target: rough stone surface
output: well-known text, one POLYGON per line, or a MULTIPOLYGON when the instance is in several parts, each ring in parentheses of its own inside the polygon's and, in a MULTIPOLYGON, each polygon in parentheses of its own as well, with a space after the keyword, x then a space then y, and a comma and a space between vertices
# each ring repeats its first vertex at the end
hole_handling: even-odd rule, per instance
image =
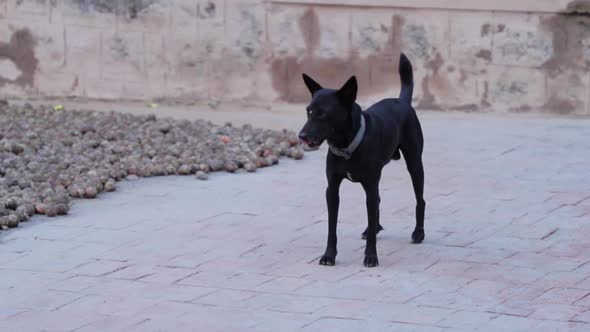
POLYGON ((369 270, 362 266, 364 243, 359 237, 366 224, 363 192, 358 184, 342 183, 337 262, 334 267, 321 267, 317 262, 323 252, 327 234, 324 160, 326 148, 307 154, 304 162, 285 160, 280 165, 249 174, 212 173, 210 181, 191 181, 184 177, 160 177, 120 183, 117 192, 91 201, 77 201, 67 217, 49 220, 36 215, 32 222, 0 234, 0 326, 7 331, 36 331, 48 328, 58 331, 156 330, 177 331, 205 330, 210 331, 414 331, 589 331, 590 314, 590 183, 588 178, 590 139, 589 120, 537 119, 522 116, 502 117, 477 115, 420 113, 426 140, 424 156, 426 175, 426 241, 420 245, 410 244, 415 201, 403 160, 387 165, 381 183, 381 217, 385 230, 377 236, 381 266, 369 270))

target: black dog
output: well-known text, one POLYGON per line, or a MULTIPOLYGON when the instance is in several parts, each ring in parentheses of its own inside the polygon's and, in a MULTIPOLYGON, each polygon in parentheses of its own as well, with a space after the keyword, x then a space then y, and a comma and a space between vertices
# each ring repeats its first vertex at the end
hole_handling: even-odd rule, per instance
POLYGON ((328 184, 326 195, 329 217, 329 224, 327 248, 319 263, 323 265, 334 265, 337 252, 337 241, 336 230, 339 205, 339 190, 342 180, 346 178, 353 182, 360 182, 366 194, 366 203, 368 218, 368 226, 362 235, 366 240, 364 266, 373 267, 378 265, 376 242, 376 234, 383 229, 379 221, 379 184, 383 167, 392 159, 398 160, 402 151, 413 185, 417 203, 416 210, 416 225, 411 237, 414 243, 421 243, 424 238, 424 220, 425 202, 423 198, 424 175, 422 162, 423 138, 421 127, 415 111, 411 105, 413 86, 413 76, 411 63, 405 55, 401 54, 399 65, 399 71, 402 85, 399 99, 385 99, 375 104, 364 112, 355 102, 357 94, 357 82, 354 76, 349 79, 340 90, 325 89, 304 73, 303 80, 312 94, 312 100, 307 109, 308 120, 299 134, 299 138, 313 149, 327 140, 330 148, 326 162, 326 169, 328 184))

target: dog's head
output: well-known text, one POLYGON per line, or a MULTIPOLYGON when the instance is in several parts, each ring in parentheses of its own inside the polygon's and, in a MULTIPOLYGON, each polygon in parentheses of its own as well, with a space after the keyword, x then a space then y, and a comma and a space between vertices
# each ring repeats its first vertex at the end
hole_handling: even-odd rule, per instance
POLYGON ((355 76, 351 77, 339 90, 325 89, 306 74, 303 74, 303 79, 312 96, 312 100, 306 109, 308 119, 304 126, 299 133, 299 139, 312 148, 319 147, 325 140, 330 138, 336 133, 346 130, 351 116, 351 112, 354 106, 357 94, 357 82, 355 76))

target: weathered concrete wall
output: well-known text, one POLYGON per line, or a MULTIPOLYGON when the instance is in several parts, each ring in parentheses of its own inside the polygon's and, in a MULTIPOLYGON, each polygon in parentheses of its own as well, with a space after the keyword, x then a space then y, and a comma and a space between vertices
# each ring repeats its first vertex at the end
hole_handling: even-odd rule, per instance
POLYGON ((414 64, 416 85, 414 104, 421 109, 453 110, 538 111, 574 114, 590 114, 590 19, 587 15, 590 1, 573 0, 471 1, 427 0, 418 2, 403 0, 299 0, 268 1, 260 0, 0 0, 0 95, 34 97, 75 97, 109 99, 166 99, 184 102, 242 101, 250 103, 305 102, 310 98, 301 81, 301 72, 306 72, 327 86, 337 87, 353 74, 359 78, 361 102, 370 102, 382 97, 396 96, 399 90, 397 63, 400 50, 406 52, 414 64))

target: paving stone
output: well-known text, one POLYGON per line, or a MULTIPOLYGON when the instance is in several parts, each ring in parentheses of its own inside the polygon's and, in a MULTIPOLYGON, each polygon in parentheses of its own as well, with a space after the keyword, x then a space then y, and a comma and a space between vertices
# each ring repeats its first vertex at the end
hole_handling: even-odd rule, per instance
POLYGON ((244 304, 249 307, 256 310, 267 310, 281 312, 299 313, 306 314, 311 314, 324 307, 338 303, 340 300, 330 298, 294 295, 272 294, 261 294, 246 300, 244 304))
POLYGON ((67 271, 69 273, 77 275, 99 277, 106 276, 113 273, 120 271, 127 268, 129 264, 124 262, 108 261, 104 261, 93 261, 87 264, 84 264, 67 271))
POLYGON ((275 278, 262 283, 254 288, 258 291, 273 293, 290 293, 294 292, 298 289, 303 287, 313 282, 307 279, 302 278, 280 277, 275 278))
POLYGON ((501 330, 520 331, 530 331, 534 330, 540 321, 532 319, 523 317, 504 315, 500 315, 490 320, 486 325, 481 326, 480 330, 485 331, 497 331, 501 330))
POLYGON ((247 306, 245 304, 247 300, 254 297, 260 293, 255 292, 234 290, 222 289, 202 296, 191 301, 192 302, 207 305, 226 307, 235 308, 244 308, 247 306))
POLYGON ((360 311, 353 317, 365 317, 379 321, 387 321, 387 320, 400 323, 405 323, 423 325, 435 325, 442 320, 457 310, 452 309, 409 304, 401 304, 383 305, 379 303, 375 303, 375 304, 366 309, 360 311))
POLYGON ((587 331, 590 327, 588 323, 582 322, 566 322, 547 320, 541 320, 534 328, 535 331, 550 332, 559 332, 563 331, 574 332, 580 332, 587 331))
POLYGON ((544 320, 567 321, 573 320, 573 318, 582 313, 586 311, 586 309, 582 307, 570 305, 556 304, 546 304, 542 305, 535 306, 535 310, 529 317, 531 318, 544 320))
POLYGON ((58 311, 36 310, 34 311, 28 311, 9 317, 9 320, 0 321, 0 325, 6 330, 13 331, 50 331, 54 332, 70 331, 75 330, 105 317, 92 312, 68 311, 58 311))
POLYGON ((10 292, 4 292, 6 297, 1 303, 3 307, 17 309, 24 308, 36 310, 55 310, 69 304, 77 301, 85 296, 83 293, 79 293, 56 291, 50 290, 28 289, 27 290, 20 288, 10 292))
POLYGON ((581 305, 586 302, 582 299, 590 294, 587 290, 571 288, 552 288, 542 295, 532 301, 538 304, 572 304, 577 303, 581 305))
POLYGON ((586 310, 576 315, 571 319, 574 321, 578 321, 583 322, 590 323, 590 310, 586 310))
POLYGON ((300 331, 351 331, 349 332, 367 330, 371 331, 386 330, 390 329, 391 323, 381 322, 382 323, 371 322, 364 320, 345 318, 324 317, 302 327, 300 331))
POLYGON ((490 323, 490 321, 498 316, 498 314, 488 313, 484 312, 462 311, 458 311, 453 313, 438 323, 441 325, 459 329, 472 330, 476 330, 480 327, 490 323))
POLYGON ((151 283, 166 284, 172 284, 180 282, 184 279, 193 275, 199 271, 192 269, 176 268, 157 266, 153 266, 151 269, 152 273, 138 279, 143 282, 151 283))
POLYGON ((127 331, 182 330, 241 331, 356 330, 383 331, 561 331, 587 331, 590 323, 590 226, 583 214, 590 210, 589 202, 575 199, 590 196, 590 180, 580 176, 590 167, 586 154, 590 147, 588 120, 579 119, 428 113, 420 113, 426 141, 424 156, 427 200, 426 239, 420 246, 409 243, 414 221, 414 194, 403 162, 392 162, 382 173, 381 212, 384 229, 377 238, 381 265, 371 270, 362 265, 365 242, 359 238, 366 225, 363 191, 357 184, 342 184, 337 265, 329 268, 317 263, 326 246, 327 222, 324 192, 326 147, 306 155, 303 161, 284 160, 280 165, 249 175, 216 174, 208 181, 189 181, 183 177, 148 178, 133 182, 123 182, 116 192, 93 200, 77 202, 67 217, 50 220, 38 217, 16 229, 0 233, 0 326, 2 331, 35 331, 43 329, 62 331, 127 331))

